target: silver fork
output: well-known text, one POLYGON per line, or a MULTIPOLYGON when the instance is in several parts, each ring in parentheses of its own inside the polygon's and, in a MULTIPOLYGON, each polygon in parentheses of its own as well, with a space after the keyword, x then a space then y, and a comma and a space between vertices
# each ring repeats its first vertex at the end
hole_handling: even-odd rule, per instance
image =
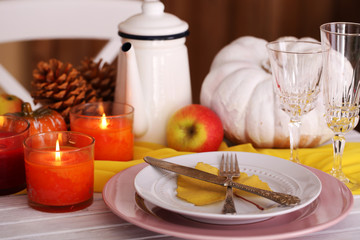
MULTIPOLYGON (((231 153, 229 158, 229 154, 226 154, 226 158, 223 153, 222 157, 219 170, 219 175, 222 176, 226 176, 228 180, 232 180, 233 177, 237 177, 240 176, 240 173, 238 165, 237 157, 235 154, 235 163, 233 160, 233 153, 232 155, 231 153)), ((231 186, 227 186, 226 192, 226 196, 224 205, 222 211, 225 214, 236 214, 236 211, 233 198, 233 191, 231 186)))

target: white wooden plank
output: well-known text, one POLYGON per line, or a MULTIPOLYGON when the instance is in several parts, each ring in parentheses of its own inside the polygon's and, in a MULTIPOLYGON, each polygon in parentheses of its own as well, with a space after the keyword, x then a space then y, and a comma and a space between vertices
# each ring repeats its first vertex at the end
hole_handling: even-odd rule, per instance
POLYGON ((67 218, 79 216, 94 215, 102 213, 110 213, 110 211, 105 204, 102 199, 101 194, 94 194, 94 200, 93 204, 89 207, 83 210, 67 213, 50 213, 38 211, 31 208, 27 205, 27 195, 2 197, 0 203, 0 215, 8 217, 0 219, 0 233, 1 231, 1 226, 15 224, 19 224, 31 222, 36 221, 45 221, 49 219, 58 219, 67 218))
POLYGON ((0 215, 2 216, 0 222, 0 236, 6 239, 15 239, 36 238, 42 236, 53 236, 75 232, 85 232, 94 229, 101 229, 117 227, 120 228, 128 228, 128 226, 132 226, 137 229, 139 229, 110 212, 99 194, 95 194, 94 203, 89 207, 79 211, 67 213, 48 213, 34 210, 26 205, 26 195, 20 196, 2 197, 0 215), (7 204, 12 207, 6 207, 7 204))
MULTIPOLYGON (((12 239, 40 240, 73 240, 84 239, 88 240, 95 239, 93 240, 102 239, 110 240, 127 239, 169 239, 169 236, 162 235, 139 228, 133 225, 132 225, 127 228, 121 227, 110 227, 95 229, 84 229, 75 231, 64 232, 51 234, 47 234, 32 236, 22 236, 19 238, 9 238, 12 239)), ((171 239, 177 239, 176 237, 171 239)))

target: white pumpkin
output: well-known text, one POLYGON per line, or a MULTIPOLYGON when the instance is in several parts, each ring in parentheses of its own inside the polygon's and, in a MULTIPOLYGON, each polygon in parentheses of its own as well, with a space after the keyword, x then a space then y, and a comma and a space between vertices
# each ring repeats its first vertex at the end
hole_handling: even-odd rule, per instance
MULTIPOLYGON (((278 100, 273 91, 271 69, 269 63, 265 40, 249 36, 245 36, 237 39, 226 46, 215 56, 209 72, 204 81, 201 88, 200 103, 212 109, 218 114, 222 121, 226 137, 232 142, 237 144, 248 143, 252 143, 255 147, 264 148, 285 148, 289 147, 289 134, 288 125, 290 117, 280 109, 278 100)), ((331 138, 332 132, 327 126, 324 119, 324 107, 322 103, 322 96, 319 94, 318 104, 316 108, 302 117, 301 133, 299 147, 313 147, 323 143, 331 138)), ((301 40, 317 41, 315 39, 307 38, 301 40)), ((284 37, 283 39, 297 39, 293 37, 284 37)))

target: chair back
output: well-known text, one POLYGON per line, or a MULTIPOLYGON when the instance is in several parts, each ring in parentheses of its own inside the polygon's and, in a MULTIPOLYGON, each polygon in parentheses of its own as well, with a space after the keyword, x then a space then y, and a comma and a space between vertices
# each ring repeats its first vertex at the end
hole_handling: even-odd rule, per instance
MULTIPOLYGON (((35 40, 68 39, 88 39, 109 40, 103 49, 94 57, 94 61, 101 59, 105 62, 112 62, 118 54, 121 43, 120 38, 117 33, 117 25, 131 16, 141 12, 141 7, 142 1, 138 0, 0 0, 0 43, 35 40)), ((0 61, 0 86, 5 92, 19 96, 25 101, 32 103, 32 99, 28 91, 2 66, 0 61)))

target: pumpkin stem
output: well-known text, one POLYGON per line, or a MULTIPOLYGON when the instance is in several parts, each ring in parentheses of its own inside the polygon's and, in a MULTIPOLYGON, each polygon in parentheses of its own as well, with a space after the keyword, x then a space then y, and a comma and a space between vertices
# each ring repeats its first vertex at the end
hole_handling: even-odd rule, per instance
POLYGON ((22 104, 22 111, 25 117, 26 116, 30 116, 32 113, 32 108, 30 104, 31 103, 26 102, 22 104))

